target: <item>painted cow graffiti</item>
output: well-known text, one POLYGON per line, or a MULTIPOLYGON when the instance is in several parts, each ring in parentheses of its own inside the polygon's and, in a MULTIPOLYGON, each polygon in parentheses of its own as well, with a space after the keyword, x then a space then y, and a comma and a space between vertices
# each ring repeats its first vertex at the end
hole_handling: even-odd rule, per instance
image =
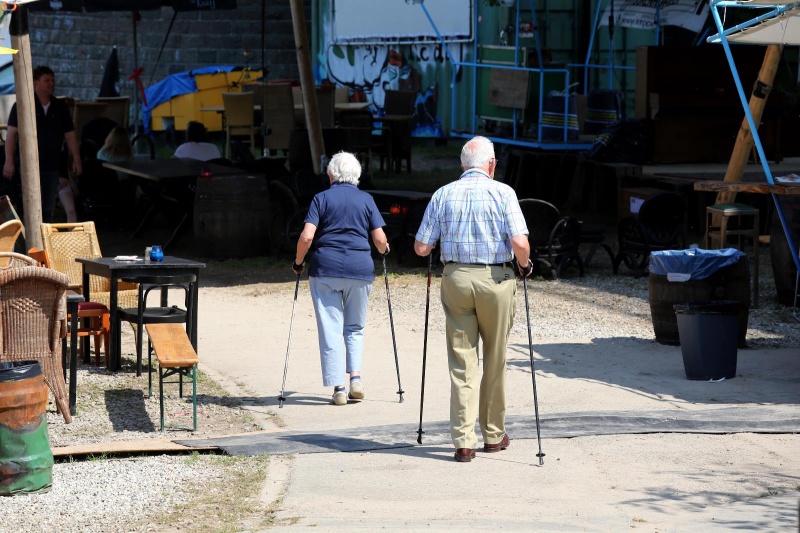
POLYGON ((403 49, 408 50, 407 55, 397 47, 385 45, 348 45, 330 44, 324 56, 318 58, 318 74, 321 81, 326 79, 336 85, 348 87, 355 99, 372 102, 376 115, 382 115, 386 90, 410 90, 417 93, 415 116, 417 121, 412 135, 423 137, 442 137, 443 133, 437 110, 437 85, 435 79, 435 70, 448 59, 441 46, 437 44, 425 44, 403 45, 403 49))

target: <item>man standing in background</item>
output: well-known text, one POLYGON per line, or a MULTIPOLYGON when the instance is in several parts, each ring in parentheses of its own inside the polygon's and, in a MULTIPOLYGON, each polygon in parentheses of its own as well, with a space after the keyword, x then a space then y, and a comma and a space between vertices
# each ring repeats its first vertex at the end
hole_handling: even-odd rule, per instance
MULTIPOLYGON (((62 148, 65 141, 71 158, 73 175, 80 175, 82 171, 78 140, 69 108, 65 102, 54 97, 55 83, 53 70, 46 66, 40 66, 33 69, 34 91, 38 146, 42 215, 42 222, 52 222, 60 180, 68 181, 68 177, 61 177, 59 171, 62 148)), ((5 153, 6 160, 3 169, 3 176, 8 180, 14 179, 16 169, 18 130, 17 108, 16 102, 9 113, 5 153)))

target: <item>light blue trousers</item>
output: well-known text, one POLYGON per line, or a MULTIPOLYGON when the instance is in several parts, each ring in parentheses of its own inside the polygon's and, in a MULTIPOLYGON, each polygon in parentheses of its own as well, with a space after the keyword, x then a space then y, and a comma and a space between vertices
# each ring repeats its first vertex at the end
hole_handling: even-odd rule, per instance
POLYGON ((324 277, 309 277, 311 294, 316 314, 323 381, 324 386, 346 385, 345 373, 361 371, 368 300, 372 285, 371 281, 342 278, 324 277))

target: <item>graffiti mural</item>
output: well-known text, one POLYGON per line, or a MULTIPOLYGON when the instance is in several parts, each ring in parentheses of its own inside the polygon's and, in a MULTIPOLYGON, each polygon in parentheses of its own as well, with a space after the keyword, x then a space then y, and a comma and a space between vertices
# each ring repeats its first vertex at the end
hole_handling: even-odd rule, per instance
MULTIPOLYGON (((441 43, 430 44, 384 45, 377 44, 349 45, 330 44, 318 60, 317 71, 320 81, 347 87, 353 101, 370 101, 376 115, 382 115, 386 90, 396 90, 413 91, 417 93, 413 136, 421 137, 443 137, 444 133, 438 113, 438 87, 437 76, 443 72, 442 65, 449 61, 441 43)), ((460 62, 461 46, 454 46, 450 48, 460 55, 455 60, 460 62)))

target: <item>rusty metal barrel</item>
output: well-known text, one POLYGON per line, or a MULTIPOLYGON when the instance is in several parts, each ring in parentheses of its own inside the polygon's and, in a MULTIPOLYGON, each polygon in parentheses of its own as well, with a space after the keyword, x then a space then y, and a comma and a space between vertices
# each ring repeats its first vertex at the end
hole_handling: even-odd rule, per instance
POLYGON ((52 468, 54 461, 48 438, 46 415, 46 408, 48 401, 48 388, 44 381, 40 364, 34 361, 0 363, 0 495, 10 495, 48 491, 52 484, 52 468))

